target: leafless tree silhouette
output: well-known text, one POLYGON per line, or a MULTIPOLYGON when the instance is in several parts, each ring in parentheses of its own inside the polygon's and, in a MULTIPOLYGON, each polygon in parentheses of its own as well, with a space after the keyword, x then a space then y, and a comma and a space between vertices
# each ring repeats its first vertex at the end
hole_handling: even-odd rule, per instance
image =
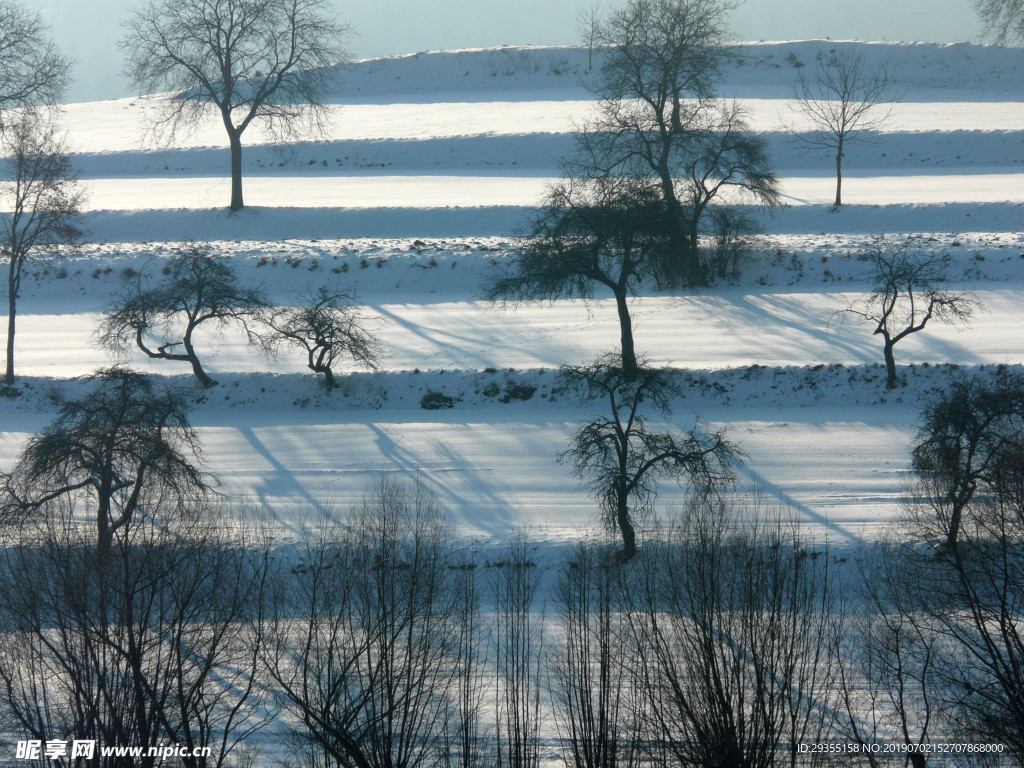
POLYGON ((699 255, 700 222, 709 205, 728 189, 736 190, 754 202, 771 206, 779 203, 777 181, 770 169, 764 142, 749 130, 740 107, 714 97, 721 69, 729 54, 723 44, 726 34, 726 17, 735 4, 722 0, 630 0, 624 7, 609 14, 601 26, 600 42, 606 50, 601 73, 593 89, 598 105, 597 114, 579 135, 580 150, 578 162, 598 173, 649 177, 657 183, 665 209, 674 224, 670 231, 673 241, 660 272, 664 282, 706 283, 707 277, 699 255))
POLYGON ((428 768, 442 764, 442 752, 456 721, 455 695, 459 678, 459 594, 448 560, 448 536, 437 501, 420 482, 411 487, 386 477, 347 518, 345 528, 329 523, 306 538, 299 548, 299 561, 279 581, 271 602, 267 652, 264 660, 266 673, 282 695, 285 707, 301 724, 305 738, 337 765, 365 768, 428 768))
POLYGON ((736 508, 728 500, 696 497, 673 521, 660 540, 641 553, 627 601, 635 681, 645 699, 641 745, 652 764, 727 766, 759 768, 799 765, 798 744, 823 740, 829 732, 835 677, 833 649, 838 630, 830 609, 836 591, 828 572, 828 557, 810 557, 804 538, 783 513, 759 508, 736 508))
POLYGON ((174 256, 164 270, 166 279, 151 287, 144 284, 145 275, 130 276, 121 294, 116 298, 98 330, 99 343, 119 353, 135 346, 152 359, 188 362, 200 384, 206 389, 217 383, 205 372, 193 345, 193 333, 202 324, 224 325, 235 324, 243 327, 251 344, 260 344, 254 321, 259 319, 269 303, 258 289, 243 287, 227 261, 208 254, 207 246, 192 244, 174 256), (180 346, 184 352, 171 351, 180 346))
MULTIPOLYGON (((240 747, 273 718, 277 711, 267 692, 258 685, 257 664, 262 644, 260 613, 266 561, 235 525, 236 541, 225 544, 221 534, 226 521, 216 508, 191 508, 175 517, 155 514, 137 522, 117 540, 109 557, 98 566, 89 534, 76 524, 63 499, 58 499, 26 528, 21 543, 0 552, 0 619, 6 640, 0 647, 0 691, 8 726, 30 739, 51 740, 94 739, 100 743, 144 750, 131 764, 151 768, 164 763, 147 749, 178 742, 191 753, 176 759, 183 768, 219 768, 233 764, 240 747), (192 751, 209 748, 208 757, 192 751)), ((129 758, 100 755, 98 750, 90 765, 118 768, 129 758)), ((83 759, 62 758, 61 765, 84 765, 83 759)))
POLYGON ((120 45, 126 56, 126 73, 138 88, 151 92, 162 90, 175 92, 165 103, 163 112, 156 125, 157 133, 172 139, 181 130, 193 130, 213 107, 223 123, 230 144, 232 189, 230 211, 242 209, 242 134, 256 122, 282 137, 321 132, 328 114, 323 98, 336 73, 329 68, 346 58, 340 42, 348 28, 335 21, 328 0, 148 0, 126 21, 126 36, 120 45))
POLYGON ((117 367, 96 372, 90 379, 89 392, 78 398, 61 401, 56 418, 39 434, 30 438, 12 472, 4 477, 3 513, 6 520, 19 522, 32 517, 51 502, 64 498, 72 508, 82 504, 95 520, 99 561, 109 558, 117 535, 124 536, 139 518, 155 514, 174 516, 204 497, 211 488, 211 479, 199 469, 199 440, 187 418, 187 401, 180 392, 157 385, 150 376, 117 367))
POLYGON ((27 10, 11 0, 3 0, 0 4, 0 129, 4 128, 5 118, 11 116, 2 111, 14 108, 55 104, 63 95, 70 77, 70 63, 56 48, 48 36, 48 29, 41 15, 27 10))
POLYGON ((610 354, 587 366, 563 366, 560 376, 566 387, 579 393, 584 402, 602 403, 608 410, 581 426, 571 438, 569 447, 558 459, 572 466, 574 474, 584 482, 598 500, 603 519, 609 528, 618 531, 624 542, 618 558, 625 563, 636 555, 636 521, 652 514, 657 479, 667 477, 688 483, 702 495, 714 495, 734 478, 733 462, 739 452, 721 432, 709 432, 696 427, 688 432, 661 432, 650 428, 644 410, 652 408, 663 414, 668 414, 671 397, 677 393, 669 372, 641 366, 633 377, 623 369, 617 356, 610 354))
POLYGON ((925 248, 915 238, 909 237, 894 241, 879 237, 864 256, 871 266, 872 289, 866 297, 837 312, 836 317, 851 315, 874 325, 874 333, 883 339, 883 355, 887 371, 887 388, 896 388, 899 384, 894 354, 895 345, 910 335, 922 331, 931 320, 948 324, 966 323, 981 306, 970 292, 949 290, 942 287, 950 278, 950 261, 948 256, 940 255, 925 248))
POLYGON ((76 241, 82 234, 78 225, 85 192, 79 187, 63 137, 58 135, 50 112, 26 108, 8 122, 2 134, 2 142, 7 152, 5 160, 10 180, 1 184, 5 206, 9 212, 0 216, 0 236, 8 263, 8 315, 5 382, 10 385, 15 379, 14 361, 17 302, 25 263, 41 252, 76 241))
POLYGON ((842 206, 842 163, 846 149, 850 144, 866 140, 866 134, 879 129, 889 120, 902 94, 894 72, 884 65, 873 67, 859 52, 839 47, 827 54, 818 54, 812 77, 801 72, 796 88, 793 108, 807 116, 814 126, 814 132, 799 132, 794 134, 796 141, 805 146, 834 152, 836 170, 835 206, 842 206))
POLYGON ((645 278, 653 275, 659 253, 668 247, 671 224, 653 186, 642 178, 606 177, 567 178, 550 189, 530 233, 504 271, 488 287, 487 297, 493 301, 553 300, 564 297, 592 298, 596 286, 606 288, 614 295, 619 320, 622 364, 628 375, 635 374, 638 366, 628 301, 645 278))
POLYGON ((1024 382, 1017 378, 995 381, 962 378, 952 382, 946 390, 925 406, 912 451, 912 464, 916 477, 919 498, 930 506, 947 548, 951 550, 956 548, 965 512, 978 493, 986 497, 995 494, 1008 458, 1024 453, 1024 382))
POLYGON ((305 295, 298 306, 281 308, 270 314, 266 321, 272 332, 263 336, 264 347, 275 353, 281 345, 297 347, 306 352, 308 369, 323 375, 326 388, 331 389, 337 385, 334 368, 342 358, 347 357, 358 365, 376 370, 381 353, 380 344, 368 329, 368 322, 356 309, 354 296, 343 291, 320 287, 305 295))
POLYGON ((997 42, 1004 44, 1019 43, 1024 37, 1024 3, 1020 0, 974 0, 974 5, 985 27, 988 34, 993 35, 997 42))
POLYGON ((598 46, 602 19, 604 14, 600 0, 593 0, 588 4, 579 8, 577 12, 577 32, 582 43, 588 47, 588 70, 593 70, 593 56, 594 50, 598 46))

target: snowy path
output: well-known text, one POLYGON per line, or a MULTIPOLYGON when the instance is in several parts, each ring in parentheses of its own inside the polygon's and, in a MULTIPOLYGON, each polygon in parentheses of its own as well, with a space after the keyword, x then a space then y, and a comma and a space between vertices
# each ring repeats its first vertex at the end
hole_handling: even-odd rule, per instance
MULTIPOLYGON (((367 104, 351 104, 332 107, 332 123, 324 138, 328 140, 417 139, 487 135, 570 133, 593 112, 593 103, 585 100, 541 100, 367 104)), ((126 99, 67 105, 64 118, 73 151, 88 153, 121 152, 127 149, 157 148, 162 143, 146 138, 146 108, 144 99, 126 99)), ((883 130, 887 132, 945 132, 984 129, 990 131, 1024 131, 1024 102, 919 102, 903 102, 883 130)), ((738 103, 746 109, 753 131, 809 130, 810 123, 792 108, 793 102, 786 99, 740 99, 738 103)), ((172 146, 183 148, 228 146, 222 124, 211 118, 192 134, 178 136, 172 146)), ((253 129, 245 133, 247 147, 271 142, 272 138, 253 129)))
MULTIPOLYGON (((720 368, 752 365, 804 365, 835 362, 859 364, 880 362, 881 352, 869 326, 851 320, 828 327, 833 311, 849 304, 858 294, 787 292, 754 293, 735 289, 684 297, 646 297, 633 302, 634 331, 637 347, 655 363, 690 368, 720 368)), ((586 362, 618 343, 618 327, 613 302, 604 298, 588 308, 575 301, 527 305, 515 310, 502 310, 481 302, 450 302, 438 304, 395 304, 369 300, 368 310, 388 353, 383 367, 390 370, 433 369, 536 368, 586 362)), ((1017 327, 1024 289, 979 290, 976 295, 987 307, 966 330, 936 324, 902 342, 897 349, 898 362, 1024 363, 1024 347, 1018 334, 1006 331, 1017 327)), ((93 332, 102 316, 88 311, 69 314, 35 314, 31 301, 25 300, 19 315, 17 342, 18 372, 34 376, 80 376, 111 362, 112 357, 94 345, 93 332)), ((242 333, 207 333, 201 328, 195 343, 210 371, 305 372, 305 359, 293 354, 271 361, 246 346, 242 333)), ((132 361, 158 373, 186 373, 189 369, 185 363, 150 363, 137 354, 132 361)))
MULTIPOLYGON (((343 175, 298 177, 249 175, 244 181, 245 200, 252 206, 285 206, 297 208, 346 208, 351 209, 534 206, 541 200, 546 187, 556 179, 542 176, 401 175, 375 176, 343 175)), ((1024 173, 1006 173, 871 175, 855 172, 844 177, 843 202, 856 205, 1024 202, 1024 173)), ((197 209, 223 208, 230 197, 230 179, 209 177, 173 178, 142 178, 94 179, 83 182, 88 192, 88 209, 133 211, 188 208, 197 209)), ((790 205, 828 205, 835 199, 835 179, 829 176, 787 176, 781 170, 780 181, 783 202, 790 205)))
MULTIPOLYGON (((528 407, 508 421, 489 421, 478 412, 439 418, 422 411, 405 412, 394 422, 386 411, 329 424, 304 421, 303 413, 293 413, 287 424, 268 425, 235 416, 238 424, 198 424, 210 468, 241 504, 262 505, 286 532, 324 512, 340 510, 359 499, 380 472, 423 473, 462 535, 504 538, 524 527, 537 539, 567 539, 597 525, 593 502, 555 460, 575 426, 578 414, 567 412, 565 421, 551 421, 538 412, 532 419, 528 407)), ((726 427, 749 455, 740 472, 744 486, 759 485, 768 499, 781 499, 815 534, 844 545, 869 535, 894 515, 905 475, 902 468, 913 429, 901 414, 879 407, 856 409, 739 409, 701 414, 701 422, 726 427), (822 471, 821 455, 829 458, 827 471, 822 471)), ((27 436, 26 432, 0 432, 0 467, 8 467, 27 436)), ((680 501, 680 491, 670 483, 664 485, 660 505, 664 511, 680 501)), ((692 414, 676 413, 677 426, 692 426, 692 414)))

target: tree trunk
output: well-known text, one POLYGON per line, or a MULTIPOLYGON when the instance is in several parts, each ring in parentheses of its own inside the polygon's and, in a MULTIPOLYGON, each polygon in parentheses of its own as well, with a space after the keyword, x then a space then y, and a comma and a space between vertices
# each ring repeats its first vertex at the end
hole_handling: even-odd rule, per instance
POLYGON ((97 554, 99 566, 104 569, 110 563, 113 547, 113 531, 110 524, 110 515, 111 495, 109 478, 104 478, 101 484, 96 514, 97 532, 97 554))
POLYGON ((242 187, 242 154, 241 133, 230 127, 228 131, 231 154, 231 181, 232 185, 230 211, 236 211, 240 210, 244 207, 242 187))
POLYGON ((626 293, 622 291, 615 291, 615 296, 620 326, 621 342, 621 355, 623 371, 628 378, 634 378, 638 372, 638 364, 635 351, 631 320, 626 293))
MULTIPOLYGON (((9 282, 9 309, 7 335, 5 383, 9 385, 14 383, 14 352, 17 292, 15 288, 12 273, 12 278, 9 282)), ((13 256, 11 268, 13 273, 13 256)))
POLYGON ((962 522, 963 511, 970 499, 969 495, 966 499, 954 503, 950 516, 947 534, 946 546, 947 552, 952 553, 957 549, 959 532, 962 522))
POLYGON ((336 385, 336 381, 332 369, 328 366, 325 365, 320 367, 320 372, 324 374, 325 386, 328 390, 333 389, 336 385))
MULTIPOLYGON (((692 221, 686 222, 687 229, 683 254, 683 262, 684 276, 687 286, 706 286, 709 281, 700 259, 699 240, 699 213, 694 211, 692 221)), ((681 221, 684 216, 680 210, 681 221)))
POLYGON ((843 147, 843 140, 840 139, 837 150, 836 159, 837 180, 835 201, 834 206, 839 208, 842 204, 842 198, 841 194, 842 190, 842 169, 843 147))
POLYGON ((622 563, 629 562, 637 553, 635 529, 630 518, 628 506, 628 497, 624 487, 624 483, 619 482, 616 489, 617 499, 616 521, 623 539, 623 547, 616 555, 616 559, 622 563))
POLYGON ((699 253, 698 223, 696 219, 688 220, 681 204, 675 194, 674 180, 668 167, 663 165, 658 170, 666 211, 672 227, 669 234, 669 252, 662 261, 661 266, 656 275, 661 287, 697 286, 706 284, 706 277, 700 264, 699 253))
POLYGON ((183 345, 194 374, 204 389, 212 388, 216 383, 204 370, 197 355, 196 354, 192 345, 189 332, 183 340, 183 345))
POLYGON ((884 347, 884 355, 887 371, 887 389, 893 389, 898 386, 897 371, 893 351, 893 343, 886 339, 884 347))

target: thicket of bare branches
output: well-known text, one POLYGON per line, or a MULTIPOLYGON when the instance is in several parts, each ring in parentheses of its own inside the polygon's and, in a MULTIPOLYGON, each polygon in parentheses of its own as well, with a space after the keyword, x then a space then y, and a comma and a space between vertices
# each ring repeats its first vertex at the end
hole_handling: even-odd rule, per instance
POLYGON ((1019 43, 1024 37, 1024 3, 1020 0, 974 0, 973 4, 985 27, 986 33, 993 36, 998 43, 1005 44, 1019 43))
POLYGON ((320 134, 329 113, 323 100, 335 74, 331 67, 347 58, 341 41, 349 29, 336 21, 328 0, 147 0, 126 22, 126 34, 120 46, 126 57, 125 73, 143 92, 172 91, 156 124, 157 133, 172 139, 178 131, 194 129, 212 111, 223 123, 230 145, 232 189, 230 211, 242 209, 242 136, 252 123, 261 124, 279 137, 320 134))
POLYGON ((831 727, 830 711, 835 679, 835 662, 831 649, 841 629, 834 612, 835 587, 830 577, 827 553, 811 554, 796 525, 781 512, 695 496, 685 510, 672 520, 662 541, 642 551, 627 597, 628 620, 633 650, 629 662, 635 683, 643 695, 641 744, 654 764, 725 765, 749 768, 799 764, 798 744, 824 741, 831 727))
POLYGON ((553 715, 566 752, 565 763, 574 768, 624 768, 639 764, 642 695, 627 661, 633 659, 631 640, 626 619, 627 591, 632 583, 628 570, 614 565, 614 554, 605 546, 584 542, 574 547, 567 562, 562 565, 554 601, 555 633, 548 645, 548 662, 553 715))
POLYGON ((540 742, 541 735, 544 645, 544 607, 538 594, 539 578, 535 563, 531 562, 527 542, 518 536, 506 549, 502 556, 503 567, 493 572, 492 584, 494 609, 493 640, 493 655, 495 670, 495 743, 493 757, 495 768, 538 768, 541 759, 540 742))
POLYGON ((1021 754, 1020 668, 1024 655, 1018 627, 1024 577, 1024 460, 1009 449, 1000 462, 999 483, 967 504, 956 550, 943 550, 920 523, 930 509, 908 517, 899 541, 873 545, 855 568, 844 568, 827 545, 807 540, 787 513, 697 493, 626 566, 606 544, 578 544, 561 564, 550 605, 543 598, 544 571, 522 538, 502 550, 483 575, 453 546, 437 500, 420 485, 384 479, 353 509, 284 543, 248 532, 207 504, 177 515, 149 514, 123 530, 105 560, 97 561, 92 535, 75 520, 66 497, 55 498, 24 526, 21 540, 0 552, 0 720, 7 731, 42 740, 94 738, 106 745, 155 746, 168 741, 213 749, 209 760, 184 760, 185 766, 232 766, 254 734, 273 723, 275 737, 289 732, 295 765, 419 768, 536 767, 553 751, 571 768, 624 768, 685 764, 761 767, 888 764, 866 747, 884 743, 916 747, 955 739, 1004 745, 1017 760, 1021 754), (801 753, 798 745, 829 741, 864 746, 861 756, 834 761, 801 753))
MULTIPOLYGON (((0 552, 0 695, 4 728, 41 741, 94 739, 100 745, 151 748, 174 742, 189 748, 178 764, 186 768, 212 768, 231 764, 240 747, 274 718, 275 710, 266 690, 258 685, 258 650, 262 645, 260 610, 267 563, 257 547, 238 532, 232 542, 224 542, 219 534, 223 520, 213 508, 195 508, 175 518, 151 516, 129 528, 105 559, 97 562, 93 538, 74 523, 63 499, 58 499, 26 530, 21 542, 0 552), (198 757, 198 748, 209 748, 208 757, 198 757)), ((93 765, 114 768, 125 764, 125 757, 101 757, 97 749, 93 765)), ((150 768, 161 763, 159 756, 145 754, 132 765, 150 768)), ((83 764, 66 756, 60 765, 83 764)))
POLYGON ((345 528, 331 523, 307 537, 299 547, 299 563, 279 579, 270 604, 268 639, 264 662, 266 673, 313 752, 332 764, 370 768, 424 768, 443 764, 451 732, 455 729, 460 667, 456 662, 466 641, 457 620, 467 612, 449 566, 448 536, 437 500, 420 483, 410 487, 385 477, 347 517, 345 528))

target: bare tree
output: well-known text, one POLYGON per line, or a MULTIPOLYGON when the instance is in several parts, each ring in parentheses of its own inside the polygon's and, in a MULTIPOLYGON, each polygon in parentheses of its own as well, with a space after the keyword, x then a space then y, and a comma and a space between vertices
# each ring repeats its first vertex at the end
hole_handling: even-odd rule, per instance
POLYGON ((449 569, 447 532, 437 501, 420 482, 411 487, 384 477, 363 503, 349 513, 346 526, 328 524, 305 539, 298 549, 300 559, 289 572, 282 573, 271 604, 265 669, 307 737, 335 765, 362 768, 424 768, 446 764, 442 747, 448 744, 455 717, 453 701, 458 682, 459 596, 449 569))
POLYGON ((798 744, 822 741, 830 726, 830 703, 835 679, 831 653, 837 629, 830 612, 835 589, 828 572, 828 557, 809 557, 806 542, 783 514, 758 508, 739 509, 706 497, 694 499, 673 522, 663 540, 643 552, 626 599, 632 643, 631 669, 645 700, 641 746, 654 764, 725 766, 740 768, 770 768, 799 765, 798 744))
POLYGON ((852 143, 866 140, 866 133, 878 130, 888 121, 901 95, 895 74, 885 65, 872 67, 861 54, 852 49, 836 48, 827 55, 818 54, 813 76, 809 77, 801 71, 800 78, 795 88, 795 103, 793 108, 807 116, 814 126, 814 133, 795 133, 797 141, 808 147, 834 152, 837 178, 835 201, 837 207, 842 204, 842 163, 846 149, 852 143))
POLYGON ((706 283, 707 277, 699 255, 700 222, 709 204, 728 190, 736 191, 752 202, 771 206, 778 203, 778 183, 769 167, 765 143, 750 131, 738 106, 714 98, 722 66, 730 54, 724 46, 726 17, 734 4, 725 0, 632 0, 609 16, 602 25, 600 42, 607 49, 600 77, 593 89, 598 105, 597 115, 580 135, 580 163, 600 173, 646 176, 657 183, 665 210, 674 225, 669 232, 673 240, 661 272, 664 282, 706 283))
POLYGON ((896 344, 907 337, 924 329, 931 319, 948 324, 966 323, 981 305, 971 293, 945 289, 941 286, 950 280, 950 257, 924 249, 915 238, 909 237, 894 241, 879 237, 863 258, 871 264, 872 288, 866 297, 837 312, 835 316, 851 315, 875 325, 874 335, 881 335, 883 342, 883 354, 887 370, 887 388, 896 388, 899 384, 893 350, 896 344))
POLYGON ((193 130, 212 106, 224 125, 230 145, 232 189, 230 211, 242 209, 242 135, 252 123, 261 123, 281 137, 321 131, 328 112, 323 99, 335 75, 330 67, 346 58, 340 40, 348 29, 334 20, 328 0, 149 0, 130 17, 121 46, 127 58, 126 73, 139 89, 174 91, 156 128, 172 138, 181 129, 193 130))
MULTIPOLYGON (((0 691, 13 731, 41 741, 93 739, 104 745, 142 749, 131 765, 149 768, 165 763, 159 752, 148 752, 173 741, 189 751, 174 761, 185 768, 217 768, 232 764, 238 746, 267 724, 276 711, 265 690, 257 685, 256 664, 262 643, 259 617, 266 561, 243 536, 233 545, 218 540, 218 527, 227 522, 214 508, 191 509, 174 519, 148 517, 120 537, 104 566, 97 568, 88 536, 69 516, 60 503, 47 508, 51 514, 34 520, 20 544, 4 550, 0 559, 0 620, 6 640, 0 648, 0 691)), ((97 752, 90 765, 117 768, 126 764, 124 756, 102 756, 97 752)), ((83 759, 64 757, 56 765, 83 765, 83 759)))
POLYGON ((669 413, 671 397, 678 393, 668 371, 642 367, 632 377, 623 369, 617 356, 608 355, 587 366, 563 366, 560 375, 565 387, 578 392, 585 403, 603 401, 608 410, 582 425, 571 438, 569 447, 558 459, 569 464, 598 500, 603 522, 622 536, 623 546, 617 557, 624 563, 637 554, 635 522, 652 513, 658 479, 666 477, 688 482, 701 493, 712 494, 734 478, 733 462, 738 452, 722 432, 707 432, 696 427, 685 433, 662 432, 650 429, 642 408, 651 407, 663 414, 669 413))
POLYGON ((1024 39, 1024 3, 1019 0, 974 0, 973 4, 983 23, 988 34, 993 35, 999 44, 1018 43, 1024 39))
POLYGON ((520 534, 504 550, 501 563, 492 571, 494 618, 493 655, 496 673, 495 700, 496 726, 496 751, 493 762, 494 768, 538 768, 540 761, 540 744, 542 673, 544 653, 544 629, 543 606, 538 604, 538 589, 540 580, 535 563, 530 562, 527 541, 520 534))
POLYGON ((951 551, 956 548, 965 512, 977 493, 988 495, 994 494, 1007 452, 1024 452, 1024 381, 1017 379, 990 382, 964 378, 952 382, 948 388, 924 408, 912 451, 912 465, 918 481, 919 497, 929 505, 947 549, 951 551))
POLYGON ((85 195, 78 185, 63 138, 59 137, 48 112, 26 109, 18 114, 3 133, 3 142, 7 151, 6 163, 11 180, 2 185, 5 207, 9 212, 0 217, 0 236, 8 262, 8 315, 5 382, 12 385, 14 379, 14 355, 16 320, 16 305, 26 262, 45 250, 73 242, 81 236, 78 221, 85 195))
POLYGON ((208 388, 217 384, 203 369, 193 344, 193 334, 201 324, 212 324, 222 327, 229 324, 241 325, 251 344, 258 344, 261 340, 251 325, 269 305, 260 290, 242 286, 232 267, 223 259, 210 255, 205 246, 193 244, 176 254, 164 270, 166 278, 150 288, 144 284, 145 275, 131 276, 121 295, 116 298, 98 330, 100 343, 116 352, 123 352, 135 346, 152 359, 188 362, 201 385, 208 388), (180 346, 184 351, 180 353, 171 351, 180 346))
POLYGON ((857 577, 852 581, 848 600, 849 612, 835 650, 838 674, 836 687, 841 714, 835 724, 837 735, 859 746, 870 768, 877 768, 884 763, 884 756, 872 751, 872 744, 894 742, 906 746, 910 765, 921 768, 927 764, 925 746, 940 735, 944 722, 939 715, 945 704, 938 667, 941 641, 924 615, 917 611, 912 589, 907 590, 907 572, 899 547, 884 539, 865 549, 858 565, 857 577))
POLYGON ((89 380, 92 385, 85 396, 60 402, 57 418, 40 433, 29 440, 11 474, 4 476, 3 513, 8 520, 20 521, 29 518, 55 500, 66 499, 71 506, 91 506, 97 534, 97 550, 101 562, 109 558, 117 535, 125 535, 135 520, 147 514, 177 514, 208 492, 211 482, 198 467, 199 441, 187 418, 187 403, 179 392, 156 385, 149 376, 117 367, 96 372, 89 380))
POLYGON ((456 604, 455 617, 457 629, 454 660, 457 674, 454 690, 456 710, 454 727, 449 734, 449 746, 444 750, 448 758, 444 764, 450 768, 483 768, 490 765, 493 751, 484 719, 484 710, 488 692, 488 625, 484 623, 481 613, 481 605, 484 589, 479 578, 476 563, 465 560, 457 560, 451 565, 456 571, 456 604))
POLYGON ((908 522, 900 531, 902 541, 898 554, 901 565, 900 582, 907 595, 905 613, 918 617, 934 640, 936 676, 939 681, 940 709, 948 719, 948 731, 980 743, 1001 743, 1015 762, 1024 758, 1024 640, 1020 620, 1024 597, 1024 449, 1017 431, 989 460, 985 481, 963 508, 955 547, 948 547, 945 537, 935 538, 936 522, 931 498, 915 494, 910 497, 908 522))
MULTIPOLYGON (((60 54, 48 36, 47 26, 39 14, 26 10, 11 0, 3 0, 0 4, 0 110, 53 104, 62 97, 69 79, 70 61, 60 54)), ((0 129, 4 127, 5 118, 9 116, 0 111, 0 129)))
POLYGON ((604 13, 600 0, 593 0, 586 5, 580 7, 577 11, 577 32, 581 40, 588 50, 588 70, 593 69, 593 54, 599 40, 602 20, 604 13))
POLYGON ((273 333, 264 337, 264 345, 273 352, 283 344, 300 348, 306 353, 308 369, 322 375, 327 389, 336 387, 334 367, 342 357, 351 358, 356 364, 376 370, 381 353, 380 344, 368 329, 366 320, 355 308, 355 300, 352 295, 343 291, 320 287, 304 296, 299 306, 282 308, 271 314, 266 321, 273 333))
POLYGON ((601 547, 581 543, 574 547, 570 560, 563 565, 556 592, 556 609, 559 631, 557 639, 550 644, 549 676, 555 717, 563 743, 567 744, 566 764, 575 768, 620 768, 637 764, 640 694, 638 686, 634 685, 627 665, 629 641, 621 590, 629 589, 629 570, 611 567, 607 551, 601 547))
POLYGON ((669 225, 662 206, 649 182, 630 177, 568 177, 550 189, 543 207, 532 225, 532 231, 503 272, 489 286, 487 295, 490 300, 516 301, 573 297, 592 298, 596 285, 608 289, 614 297, 619 320, 622 364, 627 375, 635 375, 638 368, 628 299, 653 272, 658 253, 667 247, 669 225))

